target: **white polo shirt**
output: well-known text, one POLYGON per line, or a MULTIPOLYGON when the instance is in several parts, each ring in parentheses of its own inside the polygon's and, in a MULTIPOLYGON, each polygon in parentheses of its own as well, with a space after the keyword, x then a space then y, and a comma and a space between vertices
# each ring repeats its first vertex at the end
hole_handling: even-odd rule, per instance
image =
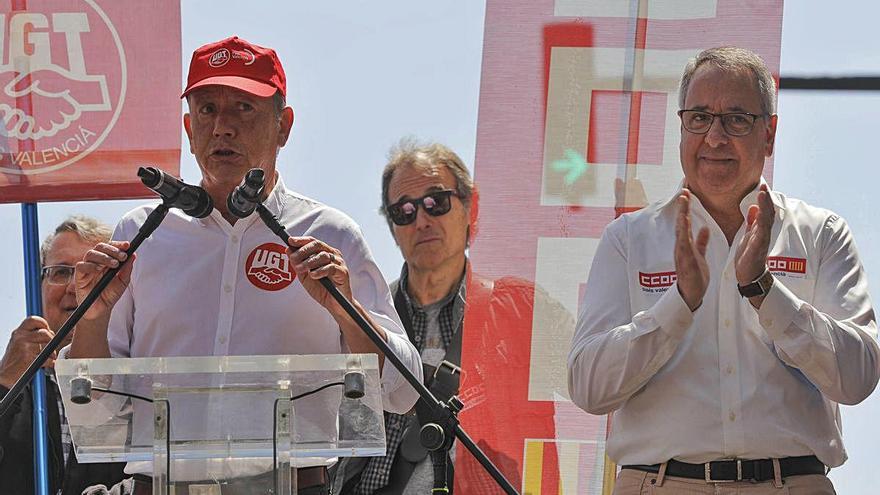
MULTIPOLYGON (((569 388, 573 402, 595 415, 614 411, 607 448, 610 457, 622 465, 662 463, 670 459, 698 463, 727 458, 773 458, 814 454, 829 467, 845 462, 838 403, 855 404, 867 397, 880 379, 880 355, 875 318, 864 273, 848 226, 840 216, 772 191, 776 213, 767 261, 776 280, 758 312, 738 293, 734 264, 736 248, 744 236, 745 222, 730 247, 718 226, 694 195, 690 204, 694 237, 703 225, 711 230, 706 256, 710 270, 709 286, 700 307, 692 314, 677 291, 673 253, 677 210, 675 198, 617 218, 605 230, 592 264, 569 358, 569 388)), ((744 216, 758 197, 756 188, 740 204, 744 216)))

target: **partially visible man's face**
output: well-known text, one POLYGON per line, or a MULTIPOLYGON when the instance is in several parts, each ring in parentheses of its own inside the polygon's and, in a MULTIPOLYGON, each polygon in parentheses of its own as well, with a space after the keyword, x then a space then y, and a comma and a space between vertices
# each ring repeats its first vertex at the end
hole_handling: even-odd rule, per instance
MULTIPOLYGON (((765 157, 772 155, 776 126, 776 117, 758 118, 751 133, 745 136, 730 136, 723 130, 721 119, 716 118, 708 132, 699 136, 681 128, 680 157, 687 186, 704 204, 708 201, 726 201, 738 203, 758 184, 763 169, 765 157)), ((684 109, 699 110, 715 113, 746 112, 758 115, 763 113, 758 85, 751 71, 728 72, 709 64, 698 67, 691 81, 685 101, 684 109)))
MULTIPOLYGON (((469 215, 459 198, 452 196, 450 211, 440 216, 430 216, 419 206, 415 221, 407 225, 392 225, 394 236, 404 258, 412 269, 423 270, 434 270, 463 256, 466 248, 469 215)), ((432 192, 456 189, 456 179, 446 166, 424 165, 399 167, 390 180, 388 191, 388 205, 393 204, 403 199, 418 199, 432 192)))
MULTIPOLYGON (((41 283, 43 314, 48 323, 51 330, 57 332, 77 306, 74 289, 73 277, 69 284, 63 285, 52 285, 45 278, 41 283)), ((94 247, 94 243, 83 240, 78 234, 71 232, 63 232, 55 237, 44 260, 44 266, 61 265, 75 266, 77 262, 82 261, 87 251, 94 247)), ((73 336, 72 331, 63 343, 64 346, 69 343, 73 336)))
POLYGON ((210 191, 218 189, 229 189, 238 184, 249 169, 258 167, 266 171, 266 185, 274 184, 275 166, 277 150, 287 142, 293 119, 292 110, 288 107, 278 116, 271 97, 262 98, 228 86, 207 86, 193 90, 188 96, 189 112, 184 117, 184 124, 190 143, 190 150, 195 157, 202 172, 204 186, 210 191))

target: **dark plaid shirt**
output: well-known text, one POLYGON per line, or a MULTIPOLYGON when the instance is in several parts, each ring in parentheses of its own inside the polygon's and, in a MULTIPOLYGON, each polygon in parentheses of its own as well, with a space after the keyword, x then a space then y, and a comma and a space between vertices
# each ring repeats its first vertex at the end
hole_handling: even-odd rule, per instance
MULTIPOLYGON (((370 458, 362 472, 359 484, 354 491, 355 495, 369 495, 388 484, 392 465, 403 438, 404 429, 407 425, 409 416, 415 414, 413 410, 407 415, 385 413, 386 445, 386 456, 370 458)), ((447 349, 455 332, 461 330, 465 306, 466 278, 463 276, 457 289, 444 298, 442 307, 438 316, 438 320, 443 348, 447 349)), ((407 290, 407 268, 405 263, 399 280, 390 285, 394 296, 401 290, 406 302, 412 328, 405 329, 413 338, 413 343, 421 354, 424 348, 428 323, 427 314, 421 306, 409 297, 407 290)))

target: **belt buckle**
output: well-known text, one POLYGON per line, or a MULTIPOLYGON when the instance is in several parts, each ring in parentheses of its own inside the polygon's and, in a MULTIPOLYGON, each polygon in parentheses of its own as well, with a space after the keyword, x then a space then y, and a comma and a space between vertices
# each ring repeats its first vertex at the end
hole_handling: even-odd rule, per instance
POLYGON ((742 481, 742 463, 741 459, 735 459, 736 463, 736 480, 716 480, 712 479, 711 472, 711 466, 712 462, 704 463, 704 478, 707 483, 728 483, 733 482, 742 481))
POLYGON ((433 378, 435 380, 440 372, 441 368, 448 368, 447 374, 451 375, 457 375, 461 376, 462 368, 444 359, 435 369, 433 374, 433 378))

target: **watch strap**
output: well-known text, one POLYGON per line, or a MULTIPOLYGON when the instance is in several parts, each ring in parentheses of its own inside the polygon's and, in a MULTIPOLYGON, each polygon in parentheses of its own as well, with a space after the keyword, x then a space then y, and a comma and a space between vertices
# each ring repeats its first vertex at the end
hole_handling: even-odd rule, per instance
POLYGON ((773 284, 774 279, 772 274, 766 266, 764 271, 758 278, 746 285, 738 285, 738 290, 742 297, 748 298, 753 297, 766 295, 769 291, 773 284))

